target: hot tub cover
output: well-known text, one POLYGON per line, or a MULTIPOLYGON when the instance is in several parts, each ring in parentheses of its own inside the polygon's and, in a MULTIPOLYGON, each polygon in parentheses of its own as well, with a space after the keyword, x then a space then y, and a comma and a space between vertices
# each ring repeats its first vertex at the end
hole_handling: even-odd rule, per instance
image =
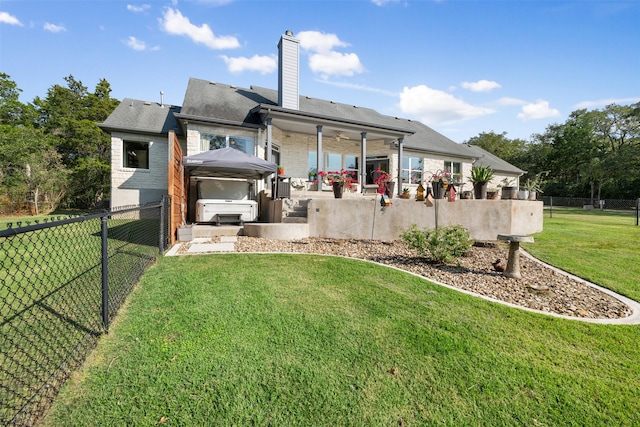
POLYGON ((252 155, 243 152, 233 148, 228 147, 226 148, 211 150, 197 154, 183 157, 183 164, 191 176, 221 177, 230 178, 246 178, 261 179, 277 171, 277 165, 252 155))

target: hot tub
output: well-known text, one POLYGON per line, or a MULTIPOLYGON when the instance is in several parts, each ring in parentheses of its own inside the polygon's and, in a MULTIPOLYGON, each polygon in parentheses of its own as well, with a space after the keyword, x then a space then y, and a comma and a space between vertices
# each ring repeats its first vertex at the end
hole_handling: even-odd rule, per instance
POLYGON ((215 199, 200 199, 196 201, 196 222, 220 222, 218 215, 223 215, 236 214, 240 215, 240 221, 245 222, 252 222, 258 220, 258 205, 256 201, 250 200, 215 199))

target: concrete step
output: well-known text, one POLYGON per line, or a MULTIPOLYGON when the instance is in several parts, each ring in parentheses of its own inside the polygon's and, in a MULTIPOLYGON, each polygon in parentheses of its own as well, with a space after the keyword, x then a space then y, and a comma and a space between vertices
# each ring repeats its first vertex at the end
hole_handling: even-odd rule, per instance
POLYGON ((286 213, 286 217, 302 217, 306 218, 307 216, 307 212, 306 210, 304 211, 291 211, 286 213))
POLYGON ((289 216, 282 218, 282 223, 297 224, 306 224, 307 222, 307 218, 306 216, 302 217, 292 216, 289 216))

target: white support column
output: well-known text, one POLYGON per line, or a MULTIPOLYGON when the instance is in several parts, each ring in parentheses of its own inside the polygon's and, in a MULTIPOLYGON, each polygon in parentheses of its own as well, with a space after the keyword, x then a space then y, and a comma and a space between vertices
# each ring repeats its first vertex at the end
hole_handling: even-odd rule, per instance
POLYGON ((266 139, 267 137, 266 145, 267 157, 267 161, 272 162, 272 118, 267 118, 266 122, 267 126, 267 134, 266 139))
POLYGON ((319 174, 324 168, 323 160, 322 145, 322 133, 323 125, 317 125, 317 162, 316 166, 317 172, 317 191, 322 192, 322 178, 319 174))
POLYGON ((360 185, 360 189, 361 193, 364 193, 364 186, 366 183, 366 145, 367 141, 366 140, 367 132, 361 132, 361 147, 359 173, 360 185))
POLYGON ((396 184, 397 192, 397 196, 401 196, 403 188, 402 187, 402 171, 403 149, 403 145, 404 139, 405 138, 401 137, 398 140, 398 164, 397 185, 396 184))

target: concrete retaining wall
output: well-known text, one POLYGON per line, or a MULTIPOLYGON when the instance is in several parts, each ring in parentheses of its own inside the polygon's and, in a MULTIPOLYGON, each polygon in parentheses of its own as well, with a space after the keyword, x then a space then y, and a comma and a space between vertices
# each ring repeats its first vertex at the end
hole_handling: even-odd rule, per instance
POLYGON ((392 199, 393 204, 388 207, 381 207, 379 197, 371 198, 337 199, 313 199, 309 201, 307 219, 310 237, 345 239, 397 240, 402 232, 414 223, 420 228, 436 228, 436 220, 438 226, 461 225, 469 231, 472 238, 476 240, 496 240, 498 234, 528 235, 543 231, 543 203, 539 201, 509 200, 457 200, 451 203, 443 199, 436 201, 434 206, 428 207, 422 202, 396 198, 392 199))

